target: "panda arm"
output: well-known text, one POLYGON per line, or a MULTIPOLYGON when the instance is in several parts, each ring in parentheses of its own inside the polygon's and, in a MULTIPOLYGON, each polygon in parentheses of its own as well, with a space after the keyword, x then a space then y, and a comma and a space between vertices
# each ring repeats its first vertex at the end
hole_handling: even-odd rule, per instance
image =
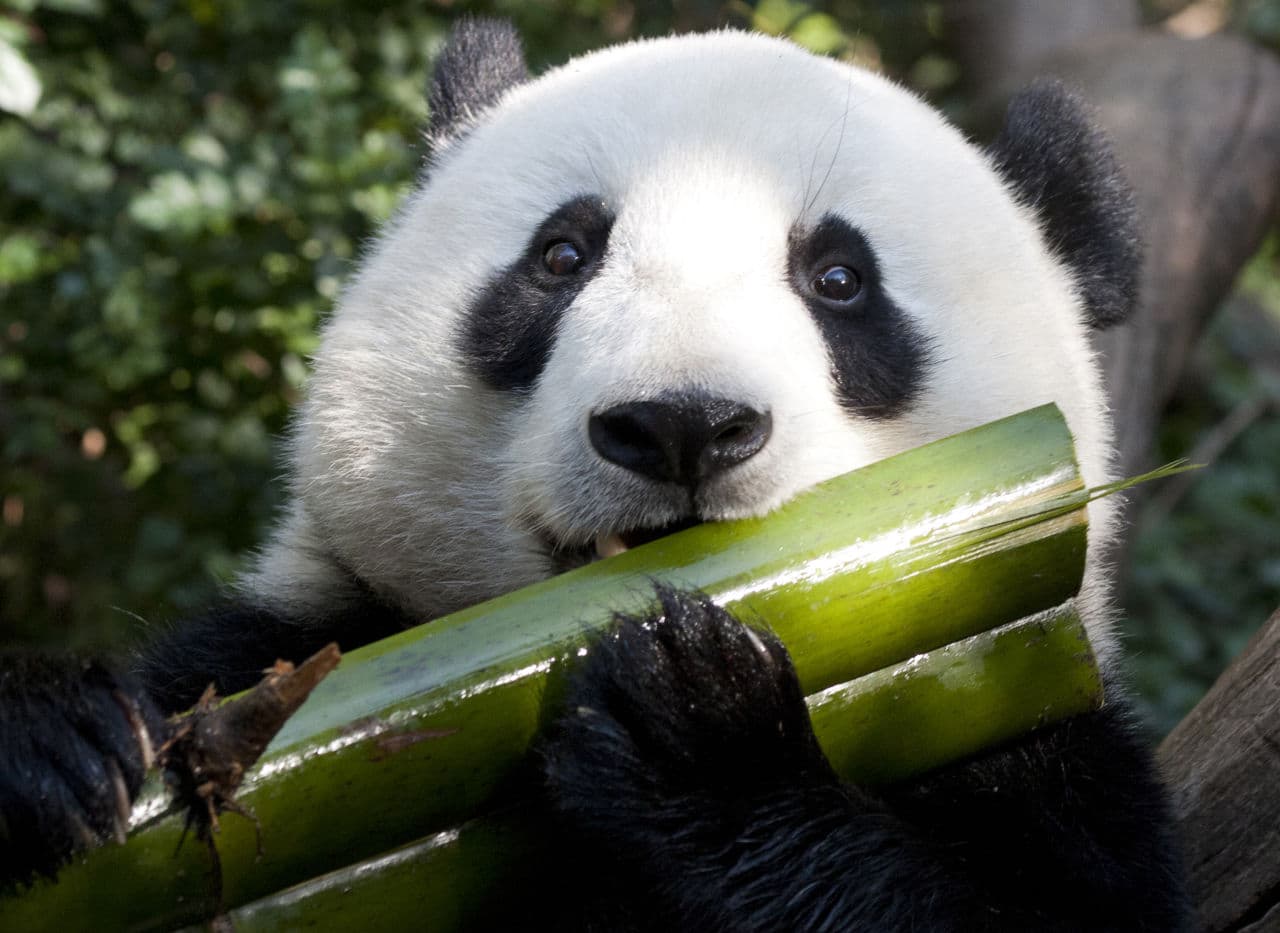
POLYGON ((168 736, 168 726, 161 711, 137 678, 110 664, 76 656, 11 652, 0 655, 0 890, 10 883, 27 881, 37 874, 51 876, 74 852, 112 838, 123 838, 131 800, 138 791, 154 753, 168 736))
POLYGON ((655 928, 762 930, 1176 930, 1183 912, 1183 897, 1167 825, 1166 805, 1148 756, 1115 707, 1040 732, 1001 750, 876 795, 838 781, 817 746, 793 669, 781 646, 766 634, 750 631, 708 602, 665 592, 661 618, 625 621, 593 651, 573 682, 568 709, 543 759, 553 803, 582 841, 583 865, 605 876, 611 909, 644 917, 655 928))
POLYGON ((0 865, 0 886, 54 873, 73 853, 115 837, 122 838, 130 806, 155 752, 169 735, 165 716, 190 707, 211 682, 224 695, 252 686, 277 658, 299 662, 331 640, 348 650, 404 628, 404 618, 362 592, 323 617, 285 612, 249 602, 231 602, 175 624, 153 639, 130 664, 77 657, 14 653, 0 655, 0 865))
POLYGON ((355 596, 335 601, 327 613, 292 611, 265 603, 245 600, 226 601, 197 616, 183 620, 158 634, 141 650, 134 667, 153 698, 170 714, 191 706, 210 683, 224 696, 248 688, 262 679, 263 671, 279 659, 299 663, 331 641, 346 652, 404 629, 409 623, 402 614, 377 600, 360 586, 355 596))

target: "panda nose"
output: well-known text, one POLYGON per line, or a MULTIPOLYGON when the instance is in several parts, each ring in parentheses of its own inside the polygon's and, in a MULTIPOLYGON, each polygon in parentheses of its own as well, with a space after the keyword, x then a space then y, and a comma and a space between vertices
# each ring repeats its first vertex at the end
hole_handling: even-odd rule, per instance
POLYGON ((751 458, 765 446, 771 434, 771 415, 732 400, 692 394, 621 404, 590 416, 587 432, 594 448, 605 460, 656 480, 693 486, 751 458))

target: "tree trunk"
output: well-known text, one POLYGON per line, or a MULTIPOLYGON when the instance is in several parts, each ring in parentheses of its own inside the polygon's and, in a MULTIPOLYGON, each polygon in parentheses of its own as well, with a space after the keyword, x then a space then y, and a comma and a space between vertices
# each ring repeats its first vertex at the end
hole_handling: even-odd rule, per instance
POLYGON ((1096 37, 1134 29, 1140 25, 1139 3, 1126 0, 951 0, 943 4, 947 34, 951 37, 965 83, 980 93, 1005 85, 1010 77, 1034 72, 1037 65, 1045 58, 1064 49, 1096 37))
POLYGON ((1157 421, 1209 316, 1229 291, 1239 269, 1256 250, 1280 203, 1280 61, 1241 38, 1222 34, 1189 41, 1156 29, 1124 29, 1136 20, 1136 5, 1116 0, 1092 0, 1068 4, 1044 0, 999 0, 989 3, 954 0, 945 5, 958 59, 972 70, 980 99, 974 130, 991 136, 1008 95, 1037 75, 1054 74, 1076 88, 1097 108, 1099 121, 1112 138, 1137 196, 1146 248, 1142 300, 1130 323, 1098 335, 1116 420, 1120 471, 1130 475, 1149 468, 1157 421))
POLYGON ((1195 931, 1249 933, 1280 930, 1280 614, 1278 610, 1192 712, 1177 726, 1159 748, 1159 759, 1174 798, 1182 833, 1192 895, 1197 908, 1195 931))
POLYGON ((1050 70, 1077 85, 1099 109, 1100 121, 1112 136, 1137 196, 1146 248, 1142 298, 1134 318, 1126 325, 1099 335, 1117 427, 1121 472, 1133 473, 1149 467, 1157 421, 1207 320, 1230 289, 1238 271, 1259 246, 1280 200, 1280 61, 1237 37, 1221 35, 1193 41, 1146 31, 1095 43, 1047 64, 1050 70))

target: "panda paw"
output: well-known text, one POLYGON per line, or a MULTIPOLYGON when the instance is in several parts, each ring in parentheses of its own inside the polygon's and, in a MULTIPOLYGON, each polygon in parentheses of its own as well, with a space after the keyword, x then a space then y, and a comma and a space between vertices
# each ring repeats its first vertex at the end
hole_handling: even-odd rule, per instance
POLYGON ((770 633, 748 627, 704 597, 659 588, 660 610, 644 618, 624 617, 591 648, 585 661, 571 678, 566 709, 543 750, 543 762, 554 804, 584 829, 616 835, 618 820, 660 820, 665 812, 677 823, 682 813, 712 799, 732 807, 783 786, 836 782, 812 732, 802 690, 785 649, 770 633))
POLYGON ((93 661, 75 657, 0 656, 0 796, 0 886, 31 881, 35 875, 52 876, 74 853, 110 839, 123 839, 131 804, 158 749, 167 735, 168 725, 148 695, 135 681, 93 661))

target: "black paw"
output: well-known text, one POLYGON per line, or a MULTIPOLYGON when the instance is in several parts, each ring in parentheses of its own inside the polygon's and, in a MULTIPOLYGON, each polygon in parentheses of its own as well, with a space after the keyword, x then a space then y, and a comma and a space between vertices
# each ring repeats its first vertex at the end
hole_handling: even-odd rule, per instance
POLYGON ((29 881, 37 874, 51 876, 72 854, 110 838, 123 838, 131 803, 155 754, 167 735, 166 722, 138 683, 90 660, 20 655, 0 657, 0 885, 29 881))
POLYGON ((706 794, 723 799, 807 777, 834 781, 812 731, 802 691, 784 647, 769 633, 746 626, 703 597, 660 588, 660 611, 646 618, 619 617, 613 630, 592 647, 585 662, 572 676, 565 712, 544 749, 544 763, 553 794, 568 809, 602 800, 641 808, 681 794, 706 794))

